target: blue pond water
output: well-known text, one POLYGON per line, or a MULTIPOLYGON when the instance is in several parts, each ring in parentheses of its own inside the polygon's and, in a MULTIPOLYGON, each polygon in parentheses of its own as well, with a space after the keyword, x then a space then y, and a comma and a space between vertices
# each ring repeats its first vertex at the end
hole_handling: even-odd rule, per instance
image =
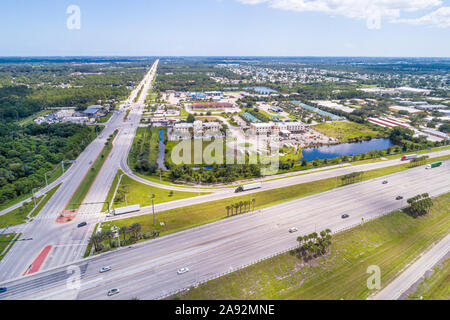
POLYGON ((159 149, 158 156, 157 160, 158 168, 163 170, 166 171, 167 169, 164 162, 165 149, 164 138, 164 131, 165 130, 161 129, 159 131, 159 149))
POLYGON ((345 143, 333 145, 325 146, 303 149, 303 157, 308 161, 312 161, 316 159, 330 159, 346 155, 351 156, 359 154, 366 153, 373 150, 381 150, 386 149, 394 145, 392 143, 389 139, 373 139, 369 141, 365 141, 354 143, 345 143))

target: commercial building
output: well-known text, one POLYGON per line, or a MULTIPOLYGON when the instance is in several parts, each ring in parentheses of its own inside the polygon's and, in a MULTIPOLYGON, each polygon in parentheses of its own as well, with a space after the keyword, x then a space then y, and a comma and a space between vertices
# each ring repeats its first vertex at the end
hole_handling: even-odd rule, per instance
POLYGON ((227 109, 232 108, 235 106, 231 103, 225 102, 207 102, 203 103, 195 103, 191 105, 192 110, 212 109, 227 109))

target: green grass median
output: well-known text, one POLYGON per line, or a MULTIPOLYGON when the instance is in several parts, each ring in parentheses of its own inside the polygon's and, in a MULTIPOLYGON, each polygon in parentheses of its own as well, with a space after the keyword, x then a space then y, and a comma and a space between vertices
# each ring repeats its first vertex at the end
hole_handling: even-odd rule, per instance
POLYGON ((305 300, 337 299, 366 299, 375 291, 367 288, 368 273, 367 268, 372 265, 379 266, 381 271, 381 286, 384 287, 397 276, 400 271, 434 242, 444 238, 450 229, 450 192, 434 199, 434 205, 429 214, 416 219, 402 212, 396 211, 333 236, 330 252, 326 255, 305 263, 293 253, 282 254, 198 286, 174 298, 187 300, 216 299, 232 300, 237 299, 249 300, 260 299, 305 300))
MULTIPOLYGON (((337 187, 341 186, 339 178, 328 178, 281 188, 244 195, 237 196, 230 198, 193 205, 160 212, 156 214, 156 226, 153 226, 153 215, 149 214, 117 220, 113 222, 118 227, 125 226, 129 226, 134 223, 139 223, 142 227, 142 232, 159 231, 162 235, 180 231, 226 218, 227 214, 226 206, 253 198, 255 199, 255 208, 259 209, 279 204, 334 189, 337 180, 337 187), (163 222, 163 227, 159 224, 163 222)), ((363 177, 363 181, 402 171, 409 169, 409 163, 404 163, 399 165, 366 171, 363 177)), ((440 160, 449 159, 450 156, 428 159, 429 162, 440 160)), ((103 225, 110 227, 112 222, 103 223, 103 225)))
POLYGON ((73 195, 66 207, 66 209, 77 209, 80 205, 84 199, 89 190, 96 178, 113 147, 112 143, 117 133, 117 129, 110 137, 97 158, 84 177, 82 181, 73 195))
MULTIPOLYGON (((14 243, 12 241, 16 236, 16 234, 14 233, 10 233, 8 234, 4 234, 0 235, 0 261, 4 258, 9 250, 10 250, 14 243)), ((19 234, 17 238, 19 238, 21 234, 19 234)))

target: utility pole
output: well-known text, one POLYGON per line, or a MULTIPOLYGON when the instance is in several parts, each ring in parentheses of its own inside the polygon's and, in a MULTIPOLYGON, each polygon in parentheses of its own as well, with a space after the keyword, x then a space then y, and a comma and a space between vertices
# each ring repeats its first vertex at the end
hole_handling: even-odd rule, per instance
POLYGON ((64 165, 64 161, 63 159, 61 163, 62 165, 62 172, 64 175, 65 170, 64 165))

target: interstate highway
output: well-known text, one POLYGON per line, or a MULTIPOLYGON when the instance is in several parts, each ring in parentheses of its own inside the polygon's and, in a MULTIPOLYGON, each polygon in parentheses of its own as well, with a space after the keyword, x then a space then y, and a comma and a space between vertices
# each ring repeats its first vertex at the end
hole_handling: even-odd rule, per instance
POLYGON ((450 162, 446 160, 441 167, 425 170, 423 166, 390 175, 388 184, 382 184, 383 177, 348 186, 270 207, 254 213, 238 216, 180 232, 80 261, 73 264, 80 267, 82 277, 81 288, 67 287, 67 265, 20 278, 1 284, 8 287, 8 291, 0 296, 0 299, 129 299, 136 296, 142 299, 156 299, 172 292, 237 268, 296 245, 296 238, 300 235, 329 228, 334 231, 355 225, 363 218, 368 219, 399 209, 404 202, 395 200, 396 195, 402 195, 405 199, 427 191, 432 197, 450 190, 450 162), (107 297, 106 292, 112 288, 118 288, 122 291, 117 296, 107 297), (110 264, 112 271, 100 275, 99 268, 110 264), (176 271, 182 267, 188 267, 191 271, 182 275, 177 275, 176 271), (292 234, 287 230, 294 226, 300 230, 292 234), (351 214, 349 219, 341 219, 342 213, 351 214))

